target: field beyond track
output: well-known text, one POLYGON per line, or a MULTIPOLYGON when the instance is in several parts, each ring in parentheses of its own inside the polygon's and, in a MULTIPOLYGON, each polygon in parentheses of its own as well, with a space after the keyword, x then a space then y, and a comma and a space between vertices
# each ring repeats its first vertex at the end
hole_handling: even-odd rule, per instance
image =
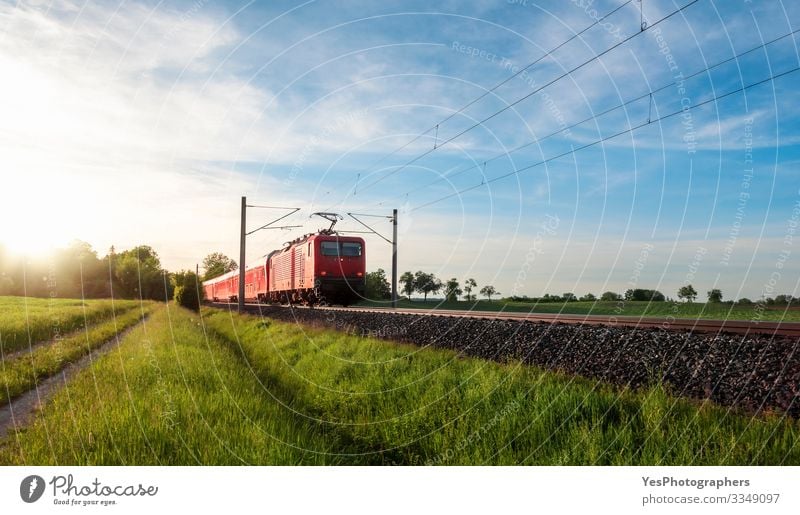
POLYGON ((416 347, 204 308, 200 315, 167 304, 152 307, 152 315, 124 335, 119 344, 81 371, 38 410, 34 421, 0 442, 0 464, 53 465, 109 465, 358 464, 703 465, 800 465, 800 425, 778 413, 757 417, 672 397, 662 387, 633 391, 513 363, 504 364, 461 357, 450 351, 416 347))
MULTIPOLYGON (((721 320, 739 320, 800 322, 800 310, 797 306, 735 305, 724 303, 694 303, 663 301, 659 302, 631 301, 579 301, 562 303, 558 302, 531 302, 498 300, 492 301, 482 300, 470 302, 464 301, 451 302, 440 300, 416 300, 401 299, 397 307, 406 308, 455 310, 523 312, 528 313, 624 316, 721 320)), ((390 301, 362 301, 357 305, 365 307, 390 307, 390 301)))

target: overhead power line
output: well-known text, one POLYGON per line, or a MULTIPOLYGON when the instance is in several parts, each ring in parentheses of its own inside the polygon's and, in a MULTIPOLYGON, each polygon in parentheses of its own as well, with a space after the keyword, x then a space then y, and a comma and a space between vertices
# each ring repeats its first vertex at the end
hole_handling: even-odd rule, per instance
MULTIPOLYGON (((362 170, 359 174, 368 172, 390 157, 405 149, 433 130, 437 131, 437 140, 439 126, 443 124, 484 98, 488 95, 545 59, 558 50, 571 42, 619 11, 626 6, 635 0, 627 0, 606 14, 595 19, 595 21, 559 44, 552 48, 536 59, 532 61, 509 77, 499 82, 483 93, 446 117, 419 134, 406 143, 385 155, 362 170)), ((355 195, 355 186, 352 191, 355 195)))
POLYGON ((409 161, 394 170, 361 188, 362 192, 372 187, 402 170, 438 149, 476 128, 516 105, 582 68, 588 64, 596 60, 631 40, 637 37, 700 1, 701 0, 694 0, 673 11, 639 31, 629 36, 578 65, 561 75, 555 78, 502 108, 489 116, 479 121, 448 139, 444 140, 434 149, 430 149, 426 151, 409 161))
MULTIPOLYGON (((521 145, 470 165, 465 168, 457 169, 421 186, 390 198, 398 198, 418 192, 445 180, 451 179, 472 170, 486 165, 498 159, 503 158, 562 133, 567 130, 575 128, 588 122, 602 117, 612 112, 650 97, 650 107, 652 109, 653 95, 677 84, 677 79, 648 92, 608 108, 598 113, 558 129, 543 136, 532 140, 521 145)), ((798 29, 780 36, 702 69, 682 77, 681 81, 689 80, 753 52, 764 48, 798 33, 800 29, 798 29)), ((383 201, 375 205, 386 203, 383 201)))
POLYGON ((719 100, 765 83, 770 82, 800 70, 800 66, 739 88, 687 107, 683 107, 678 110, 655 119, 647 121, 614 134, 570 150, 557 155, 493 178, 444 196, 412 208, 410 212, 416 211, 489 184, 515 175, 585 149, 626 134, 631 133, 645 126, 679 115, 688 111, 719 100))

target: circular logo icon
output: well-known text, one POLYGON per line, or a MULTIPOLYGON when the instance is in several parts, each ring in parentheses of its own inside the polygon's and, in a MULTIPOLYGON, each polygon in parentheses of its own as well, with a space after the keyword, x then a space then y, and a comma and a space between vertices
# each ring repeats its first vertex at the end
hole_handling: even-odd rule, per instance
POLYGON ((45 488, 45 483, 43 478, 37 475, 32 475, 23 479, 20 485, 20 495, 23 501, 27 503, 33 503, 40 499, 44 492, 45 488))

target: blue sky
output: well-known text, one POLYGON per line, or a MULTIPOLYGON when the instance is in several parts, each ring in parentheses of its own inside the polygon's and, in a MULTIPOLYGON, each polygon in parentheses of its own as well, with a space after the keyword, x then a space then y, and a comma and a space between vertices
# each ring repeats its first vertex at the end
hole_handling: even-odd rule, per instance
MULTIPOLYGON (((4 219, 30 213, 0 238, 9 248, 30 251, 78 237, 101 249, 152 243, 169 269, 188 268, 216 249, 237 257, 239 196, 246 195, 253 203, 301 207, 290 223, 305 226, 295 231, 263 231, 250 239, 248 257, 253 260, 296 235, 322 226, 308 216, 316 210, 386 214, 400 208, 400 268, 493 284, 504 294, 622 291, 630 287, 658 288, 670 296, 688 280, 702 293, 716 286, 729 298, 798 293, 800 237, 793 233, 798 222, 800 141, 798 118, 800 71, 752 88, 500 180, 495 178, 679 110, 800 66, 797 38, 789 37, 677 85, 676 81, 800 27, 800 6, 795 2, 700 1, 661 23, 656 22, 688 1, 648 0, 634 2, 393 155, 385 157, 590 24, 625 1, 337 2, 197 2, 77 3, 56 1, 0 4, 0 111, 0 160, 5 191, 20 192, 0 208, 4 219), (440 148, 439 144, 585 62, 591 62, 440 148), (540 142, 541 137, 645 94, 644 99, 540 142), (642 16, 652 27, 596 60, 597 55, 639 30, 642 16), (35 191, 40 205, 31 213, 24 191, 35 191), (406 167, 402 166, 437 145, 437 149, 406 167), (509 150, 529 142, 535 143, 516 153, 509 150)), ((389 267, 389 245, 376 238, 369 239, 368 268, 389 267)), ((251 210, 253 228, 266 212, 251 210)))

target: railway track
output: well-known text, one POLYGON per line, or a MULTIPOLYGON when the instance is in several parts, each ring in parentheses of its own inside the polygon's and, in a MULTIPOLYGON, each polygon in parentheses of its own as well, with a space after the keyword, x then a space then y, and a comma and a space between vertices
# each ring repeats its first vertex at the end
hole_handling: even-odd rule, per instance
MULTIPOLYGON (((455 351, 459 355, 508 363, 515 362, 631 388, 662 384, 675 395, 700 399, 709 399, 719 404, 741 408, 750 413, 774 410, 800 419, 800 324, 792 323, 679 319, 652 317, 617 317, 589 315, 412 309, 350 308, 283 308, 276 306, 252 304, 245 306, 247 311, 285 322, 295 322, 337 330, 356 337, 370 337, 411 344, 421 348, 431 347, 455 351)), ((236 304, 216 304, 235 310, 236 304)))
MULTIPOLYGON (((313 310, 324 311, 390 313, 421 316, 452 317, 539 322, 548 322, 556 324, 604 325, 608 326, 638 328, 659 328, 667 330, 707 333, 758 334, 785 337, 800 337, 800 322, 772 322, 741 320, 719 320, 652 317, 538 313, 481 311, 468 310, 422 309, 404 308, 400 309, 369 307, 328 307, 314 307, 313 310)), ((265 305, 254 303, 245 305, 245 310, 250 313, 259 313, 265 305)), ((210 303, 213 307, 236 308, 236 304, 226 303, 210 303)), ((293 306, 292 309, 312 309, 305 306, 293 306)))

